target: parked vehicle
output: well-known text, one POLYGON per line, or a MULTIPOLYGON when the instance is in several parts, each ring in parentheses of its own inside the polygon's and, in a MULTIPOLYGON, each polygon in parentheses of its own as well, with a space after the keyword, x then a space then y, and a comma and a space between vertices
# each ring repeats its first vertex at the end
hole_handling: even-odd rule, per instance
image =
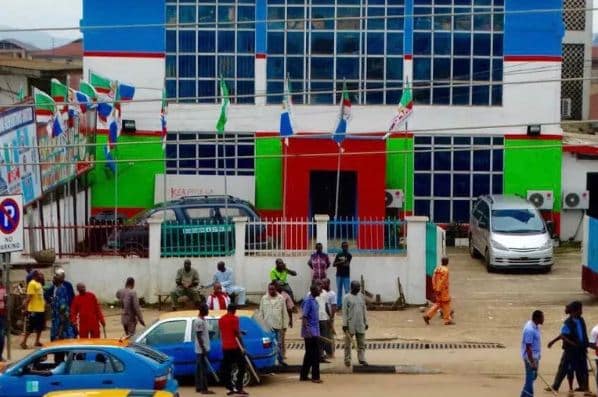
POLYGON ((177 393, 179 384, 173 378, 173 362, 167 356, 147 346, 117 340, 83 339, 81 340, 64 340, 50 343, 28 355, 24 358, 5 367, 0 374, 0 395, 4 397, 40 397, 54 391, 74 390, 83 388, 96 389, 111 389, 117 386, 123 388, 162 390, 177 393))
POLYGON ((517 196, 507 195, 482 195, 473 206, 470 219, 469 242, 469 250, 472 257, 483 256, 488 272, 498 268, 521 268, 540 269, 549 273, 554 262, 553 245, 551 231, 539 212, 531 202, 517 196))
POLYGON ((166 391, 142 390, 118 389, 103 390, 99 389, 92 389, 88 390, 78 390, 64 391, 50 392, 43 397, 178 397, 178 393, 174 394, 166 391))
MULTIPOLYGON (((196 356, 194 350, 194 336, 192 332, 192 324, 197 315, 197 311, 178 311, 162 314, 159 319, 136 338, 136 343, 145 344, 171 357, 174 362, 174 373, 175 377, 194 375, 196 356)), ((272 371, 276 363, 276 337, 263 323, 253 316, 253 311, 240 310, 236 313, 240 320, 240 327, 243 334, 243 342, 253 364, 258 372, 267 373, 272 371)), ((215 371, 219 371, 222 358, 222 352, 218 319, 226 313, 226 311, 211 311, 207 318, 209 330, 210 344, 209 360, 215 371)), ((247 370, 244 379, 244 384, 249 384, 252 378, 247 370)), ((236 369, 233 373, 233 378, 235 377, 236 369)))
MULTIPOLYGON (((149 243, 148 221, 152 219, 162 219, 162 251, 166 253, 218 255, 234 249, 234 225, 232 221, 234 217, 246 217, 252 222, 260 219, 254 206, 248 202, 232 196, 193 196, 167 202, 154 207, 132 218, 117 231, 112 233, 108 239, 105 249, 109 251, 118 250, 124 253, 138 254, 143 256, 147 255, 149 243)), ((251 248, 266 247, 268 240, 265 225, 248 224, 246 232, 246 245, 251 248)))

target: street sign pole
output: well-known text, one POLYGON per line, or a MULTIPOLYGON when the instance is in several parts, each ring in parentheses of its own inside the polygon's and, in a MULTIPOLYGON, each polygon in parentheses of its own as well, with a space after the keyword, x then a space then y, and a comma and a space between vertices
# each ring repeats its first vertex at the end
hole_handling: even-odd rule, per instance
POLYGON ((11 360, 11 313, 13 302, 11 295, 10 282, 10 253, 2 253, 2 260, 4 272, 3 275, 3 283, 6 291, 5 314, 6 351, 7 356, 8 360, 11 360))

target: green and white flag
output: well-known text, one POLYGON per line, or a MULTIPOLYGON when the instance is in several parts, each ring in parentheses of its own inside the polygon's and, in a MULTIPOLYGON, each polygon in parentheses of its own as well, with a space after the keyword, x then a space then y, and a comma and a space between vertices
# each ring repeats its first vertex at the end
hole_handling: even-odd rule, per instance
POLYGON ((44 92, 34 87, 33 91, 34 101, 36 109, 36 119, 38 123, 48 123, 53 117, 56 111, 56 107, 55 102, 51 96, 44 92))
POLYGON ((225 130, 227 119, 228 106, 230 102, 228 88, 223 78, 221 76, 220 81, 220 94, 222 98, 221 105, 220 114, 216 125, 216 129, 218 133, 223 134, 225 130))

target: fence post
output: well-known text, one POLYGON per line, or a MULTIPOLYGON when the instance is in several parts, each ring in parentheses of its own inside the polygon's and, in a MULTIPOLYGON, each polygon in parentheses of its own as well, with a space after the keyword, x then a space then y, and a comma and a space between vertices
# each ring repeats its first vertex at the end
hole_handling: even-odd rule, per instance
POLYGON ((149 231, 149 244, 148 248, 149 270, 149 281, 147 297, 147 301, 151 303, 155 301, 156 294, 160 293, 158 284, 159 278, 159 270, 158 268, 160 264, 161 254, 161 227, 163 220, 161 219, 153 219, 151 218, 147 220, 149 231))
POLYGON ((235 246, 234 259, 235 265, 233 269, 236 275, 235 282, 238 285, 246 285, 245 253, 246 233, 248 218, 240 216, 242 217, 233 217, 235 237, 235 246))
MULTIPOLYGON (((329 215, 325 214, 317 214, 313 216, 316 223, 316 241, 322 244, 323 248, 323 252, 328 252, 328 223, 330 219, 329 215)), ((312 249, 315 247, 308 247, 308 249, 312 249)))
POLYGON ((430 218, 423 216, 411 216, 406 217, 407 225, 407 253, 408 265, 406 274, 405 291, 406 299, 409 304, 414 304, 418 305, 426 303, 426 224, 430 218))

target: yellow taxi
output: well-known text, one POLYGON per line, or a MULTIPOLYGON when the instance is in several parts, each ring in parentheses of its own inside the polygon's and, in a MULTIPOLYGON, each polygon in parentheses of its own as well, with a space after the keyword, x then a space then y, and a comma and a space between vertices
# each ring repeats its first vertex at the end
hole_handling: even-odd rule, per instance
POLYGON ((173 393, 165 391, 143 390, 117 389, 110 389, 108 390, 80 390, 58 391, 48 393, 43 396, 45 397, 175 397, 173 393))

